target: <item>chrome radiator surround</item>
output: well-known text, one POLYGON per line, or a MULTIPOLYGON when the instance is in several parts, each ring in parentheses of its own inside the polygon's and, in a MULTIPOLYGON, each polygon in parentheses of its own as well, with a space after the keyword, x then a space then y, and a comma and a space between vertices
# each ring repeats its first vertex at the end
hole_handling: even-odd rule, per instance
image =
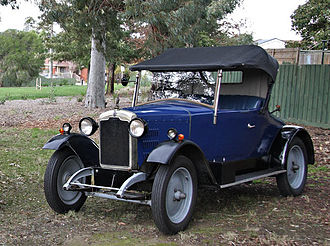
MULTIPOLYGON (((129 157, 129 161, 128 166, 110 165, 103 163, 101 163, 101 156, 102 146, 101 135, 99 136, 100 138, 100 151, 99 155, 100 159, 100 166, 105 169, 116 170, 127 171, 131 171, 138 170, 138 166, 137 159, 138 161, 137 150, 137 139, 128 134, 129 139, 129 157)), ((116 118, 120 120, 120 121, 124 121, 129 123, 131 120, 137 117, 136 114, 127 110, 118 110, 114 109, 116 110, 112 110, 102 113, 99 118, 99 122, 106 121, 110 119, 111 118, 116 118)))

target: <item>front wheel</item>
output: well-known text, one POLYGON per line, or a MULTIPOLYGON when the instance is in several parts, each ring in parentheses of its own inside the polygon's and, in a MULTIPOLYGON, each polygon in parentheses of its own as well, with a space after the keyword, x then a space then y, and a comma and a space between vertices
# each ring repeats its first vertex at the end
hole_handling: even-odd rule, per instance
POLYGON ((184 156, 177 156, 171 165, 161 165, 155 177, 152 189, 152 195, 151 200, 153 217, 156 225, 160 231, 166 234, 174 234, 185 229, 188 225, 192 216, 194 207, 196 202, 197 192, 197 177, 195 168, 191 160, 184 156))
POLYGON ((291 195, 296 196, 300 195, 303 191, 306 182, 307 174, 307 153, 306 148, 304 144, 300 138, 294 138, 290 144, 288 148, 286 159, 286 166, 287 172, 277 176, 277 185, 282 196, 287 196, 291 195))
MULTIPOLYGON (((85 201, 86 197, 84 193, 76 191, 67 191, 63 189, 63 186, 68 179, 77 171, 85 167, 84 166, 80 159, 69 149, 62 149, 54 152, 48 163, 45 173, 44 178, 44 190, 46 199, 51 208, 56 212, 61 213, 65 213, 71 210, 77 211, 81 208, 85 201)), ((80 182, 85 182, 85 178, 81 178, 80 182)))

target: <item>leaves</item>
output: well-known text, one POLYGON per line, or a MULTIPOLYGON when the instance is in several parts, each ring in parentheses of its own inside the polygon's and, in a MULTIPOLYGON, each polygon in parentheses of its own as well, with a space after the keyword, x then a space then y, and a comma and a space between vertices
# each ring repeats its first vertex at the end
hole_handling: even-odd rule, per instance
POLYGON ((47 0, 41 2, 39 6, 42 11, 40 26, 41 29, 47 30, 52 23, 58 23, 63 31, 60 33, 48 39, 48 47, 53 49, 55 53, 54 59, 65 60, 72 60, 83 66, 87 67, 90 61, 90 54, 92 30, 95 39, 99 41, 98 51, 103 51, 108 62, 119 62, 130 60, 134 55, 134 49, 129 46, 129 41, 128 37, 130 33, 125 27, 122 13, 124 10, 124 2, 119 0, 111 0, 82 1, 78 0, 62 1, 55 1, 47 0))
POLYGON ((17 9, 18 7, 18 5, 17 0, 0 0, 0 5, 4 6, 8 6, 7 5, 11 6, 12 9, 17 9))
MULTIPOLYGON (((329 27, 330 23, 330 15, 329 0, 309 0, 304 4, 299 6, 294 12, 291 16, 292 24, 292 29, 301 35, 303 39, 302 48, 322 48, 322 40, 329 40, 329 35, 330 31, 329 27)), ((330 44, 328 41, 328 47, 330 44)))
POLYGON ((41 68, 44 63, 44 55, 45 50, 40 37, 36 32, 32 31, 28 32, 13 30, 8 30, 0 34, 0 67, 1 71, 0 76, 0 85, 2 81, 2 86, 20 86, 25 83, 37 76, 41 68))
MULTIPOLYGON (((163 0, 144 1, 128 0, 126 3, 126 15, 132 20, 131 24, 135 30, 141 34, 140 38, 144 42, 136 42, 144 49, 144 55, 148 57, 157 55, 168 48, 179 47, 213 46, 218 45, 232 44, 232 39, 236 39, 239 35, 235 36, 231 36, 226 30, 220 30, 221 26, 227 26, 227 22, 221 22, 227 14, 231 13, 239 4, 241 0, 222 0, 218 1, 210 0, 201 0, 193 1, 183 0, 179 1, 163 0)), ((252 39, 250 34, 251 39, 242 38, 239 42, 251 43, 252 39)))

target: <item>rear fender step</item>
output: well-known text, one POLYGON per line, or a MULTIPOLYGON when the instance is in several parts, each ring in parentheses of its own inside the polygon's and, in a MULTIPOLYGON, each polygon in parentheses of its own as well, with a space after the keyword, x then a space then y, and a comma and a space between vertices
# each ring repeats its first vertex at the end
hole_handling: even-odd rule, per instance
POLYGON ((236 185, 244 183, 258 179, 268 177, 273 176, 287 172, 286 171, 286 170, 275 168, 272 169, 270 169, 258 171, 246 174, 236 176, 235 180, 236 181, 231 183, 220 185, 220 188, 225 188, 236 185))

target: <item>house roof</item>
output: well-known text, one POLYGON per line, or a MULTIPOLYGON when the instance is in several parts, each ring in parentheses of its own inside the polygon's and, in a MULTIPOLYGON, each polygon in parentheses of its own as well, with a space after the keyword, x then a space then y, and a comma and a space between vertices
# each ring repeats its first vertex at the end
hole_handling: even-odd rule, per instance
POLYGON ((277 38, 273 38, 269 39, 260 39, 255 42, 259 45, 275 40, 277 40, 283 42, 284 43, 286 42, 282 40, 277 38))
POLYGON ((130 70, 135 71, 145 70, 154 71, 195 71, 204 70, 215 71, 219 69, 228 70, 261 70, 265 72, 275 81, 278 68, 278 62, 263 49, 261 47, 253 45, 245 45, 241 46, 208 47, 186 48, 177 48, 169 49, 162 54, 156 57, 137 64, 130 67, 130 70))

